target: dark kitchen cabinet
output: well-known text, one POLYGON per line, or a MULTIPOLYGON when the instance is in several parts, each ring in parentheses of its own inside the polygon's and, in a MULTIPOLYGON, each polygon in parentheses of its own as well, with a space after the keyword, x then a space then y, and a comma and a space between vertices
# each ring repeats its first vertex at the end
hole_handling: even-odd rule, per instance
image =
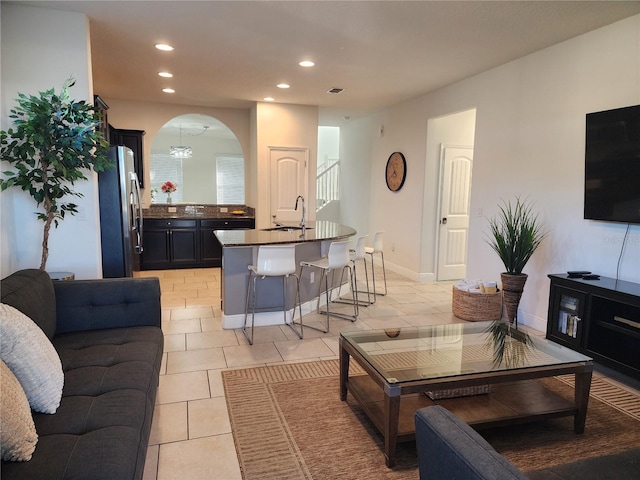
POLYGON ((109 140, 111 145, 123 145, 131 149, 134 154, 134 165, 138 178, 141 189, 144 188, 144 171, 143 148, 143 139, 145 132, 141 130, 117 129, 110 126, 109 133, 109 140))
POLYGON ((98 95, 94 95, 94 103, 95 111, 98 115, 100 119, 100 124, 98 130, 102 135, 105 140, 110 144, 110 130, 108 122, 108 111, 109 107, 98 95))
POLYGON ((243 229, 255 229, 255 219, 251 218, 215 219, 161 219, 153 218, 144 220, 143 239, 142 270, 203 267, 221 267, 222 255, 222 247, 214 234, 215 230, 243 229))
POLYGON ((144 250, 142 254, 142 270, 177 268, 198 266, 199 261, 198 225, 196 220, 168 219, 146 219, 144 223, 144 229, 143 242, 144 250))

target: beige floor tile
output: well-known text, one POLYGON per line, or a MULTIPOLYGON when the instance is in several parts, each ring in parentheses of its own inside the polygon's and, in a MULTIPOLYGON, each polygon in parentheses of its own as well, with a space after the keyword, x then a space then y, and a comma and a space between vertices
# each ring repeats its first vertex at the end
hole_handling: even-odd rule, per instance
POLYGON ((161 278, 160 279, 160 283, 161 287, 168 286, 166 285, 172 286, 175 284, 181 284, 185 283, 183 277, 163 277, 161 278))
POLYGON ((188 440, 188 425, 187 402, 165 404, 155 405, 154 414, 149 443, 150 445, 154 445, 184 440, 188 440))
POLYGON ((184 290, 176 290, 174 285, 174 291, 167 292, 162 294, 163 299, 168 300, 178 299, 181 298, 185 299, 196 298, 198 297, 198 291, 189 289, 188 290, 182 289, 184 290))
POLYGON ((174 284, 173 287, 174 291, 193 290, 206 289, 207 287, 207 283, 205 282, 188 282, 190 283, 174 284))
POLYGON ((191 277, 185 277, 185 283, 194 283, 211 282, 215 282, 219 283, 219 276, 210 274, 205 274, 207 275, 198 275, 191 277))
POLYGON ((193 297, 187 298, 185 303, 187 308, 194 307, 218 305, 220 304, 220 298, 212 296, 205 297, 200 294, 201 290, 196 292, 197 296, 193 297))
POLYGON ((222 378, 222 373, 223 369, 216 370, 209 370, 208 375, 210 390, 211 397, 224 397, 225 393, 222 378))
POLYGON ((399 328, 412 326, 408 322, 404 321, 401 317, 397 317, 392 317, 373 318, 367 319, 365 323, 372 329, 399 328))
POLYGON ((210 398, 210 392, 207 371, 198 371, 185 373, 161 375, 159 381, 159 385, 156 400, 156 405, 199 399, 210 398))
POLYGON ((395 307, 404 315, 417 315, 415 314, 427 315, 437 313, 437 311, 434 307, 427 305, 423 303, 402 303, 404 304, 399 304, 395 307))
POLYGON ((271 362, 282 362, 283 360, 273 342, 250 345, 243 345, 232 347, 223 347, 224 353, 228 367, 248 366, 265 364, 271 362))
MULTIPOLYGON (((288 337, 278 325, 272 325, 268 326, 256 327, 253 334, 253 344, 271 343, 277 341, 282 341, 287 340, 288 337)), ((238 343, 242 345, 248 345, 248 341, 240 329, 238 329, 237 339, 238 337, 238 343)), ((247 332, 251 335, 251 329, 248 328, 247 332)), ((248 320, 250 324, 251 318, 249 315, 248 320)))
POLYGON ((165 270, 165 278, 175 278, 177 277, 182 278, 193 277, 194 275, 194 270, 183 269, 180 269, 176 270, 165 270))
POLYGON ((157 476, 159 449, 159 445, 150 445, 147 450, 144 470, 142 480, 156 480, 157 476))
POLYGON ((199 333, 191 333, 186 335, 187 339, 187 350, 194 350, 211 348, 238 345, 238 341, 234 331, 232 330, 221 330, 219 331, 215 331, 199 333))
POLYGON ((276 347, 285 361, 299 360, 303 359, 324 357, 336 355, 324 342, 321 338, 316 339, 294 340, 275 342, 276 347))
POLYGON ((205 370, 223 368, 227 366, 223 352, 221 348, 209 348, 205 349, 179 352, 169 352, 167 360, 167 374, 186 372, 207 371, 205 370))
POLYGON ((225 397, 216 397, 211 399, 197 400, 188 402, 188 415, 189 439, 231 433, 231 429, 225 397))
POLYGON ((197 306, 199 307, 182 308, 172 309, 171 316, 171 320, 177 320, 194 319, 207 318, 214 317, 213 308, 210 306, 197 306))
POLYGON ((161 445, 159 451, 158 473, 157 480, 210 480, 214 479, 227 480, 241 480, 241 474, 238 463, 233 439, 231 434, 219 435, 161 445))
POLYGON ((202 332, 217 331, 223 330, 222 323, 222 317, 212 318, 206 318, 200 319, 201 327, 202 332))
POLYGON ((186 304, 184 298, 165 298, 164 293, 161 298, 161 308, 165 309, 184 308, 186 304))
POLYGON ((192 333, 201 331, 201 324, 199 319, 192 319, 188 320, 171 320, 162 322, 162 330, 165 335, 177 334, 192 333))
POLYGON ((164 335, 164 352, 181 351, 186 350, 186 345, 185 334, 176 334, 172 335, 164 335))

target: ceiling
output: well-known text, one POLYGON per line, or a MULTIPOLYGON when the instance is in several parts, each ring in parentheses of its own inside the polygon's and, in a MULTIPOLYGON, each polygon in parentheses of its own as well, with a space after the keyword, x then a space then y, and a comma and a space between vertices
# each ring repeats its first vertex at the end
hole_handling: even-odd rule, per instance
POLYGON ((28 1, 21 4, 81 12, 90 18, 94 91, 107 98, 234 108, 246 108, 268 96, 281 103, 321 106, 321 123, 331 124, 348 117, 363 115, 426 93, 557 43, 640 12, 640 1, 207 1, 28 1), (173 44, 174 52, 160 52, 153 47, 158 42, 173 44), (314 60, 316 67, 302 68, 297 63, 305 59, 314 60), (173 73, 173 79, 162 79, 156 73, 164 69, 173 73), (292 85, 286 91, 275 87, 281 81, 292 85), (163 93, 161 89, 168 86, 176 89, 174 94, 163 93), (339 94, 326 93, 333 87, 345 89, 339 94))

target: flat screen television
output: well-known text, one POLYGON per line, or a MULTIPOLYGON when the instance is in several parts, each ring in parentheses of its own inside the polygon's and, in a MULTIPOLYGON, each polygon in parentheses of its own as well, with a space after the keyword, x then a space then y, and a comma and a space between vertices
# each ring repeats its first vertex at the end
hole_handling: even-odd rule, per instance
POLYGON ((585 173, 584 206, 584 219, 640 224, 640 105, 586 114, 585 173))

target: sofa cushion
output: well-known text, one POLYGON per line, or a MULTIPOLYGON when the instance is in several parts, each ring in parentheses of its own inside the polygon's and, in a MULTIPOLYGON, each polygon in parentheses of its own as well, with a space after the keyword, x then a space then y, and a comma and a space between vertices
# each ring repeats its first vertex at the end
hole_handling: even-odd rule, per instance
POLYGON ((1 359, 7 364, 22 386, 32 409, 39 412, 48 413, 54 413, 59 405, 62 394, 64 379, 61 362, 52 344, 41 329, 23 313, 10 305, 0 304, 0 337, 2 341, 0 352, 1 359))
POLYGON ((35 449, 38 438, 26 395, 17 379, 4 362, 0 361, 0 447, 2 460, 11 461, 25 461, 30 460, 35 449))
POLYGON ((48 338, 52 339, 56 332, 56 300, 53 283, 46 272, 35 269, 27 269, 16 272, 2 280, 1 297, 1 302, 14 307, 26 315, 41 328, 48 338))
POLYGON ((418 409, 415 415, 416 439, 420 478, 425 480, 438 479, 492 480, 523 480, 527 477, 502 456, 472 428, 449 411, 439 405, 418 409))

